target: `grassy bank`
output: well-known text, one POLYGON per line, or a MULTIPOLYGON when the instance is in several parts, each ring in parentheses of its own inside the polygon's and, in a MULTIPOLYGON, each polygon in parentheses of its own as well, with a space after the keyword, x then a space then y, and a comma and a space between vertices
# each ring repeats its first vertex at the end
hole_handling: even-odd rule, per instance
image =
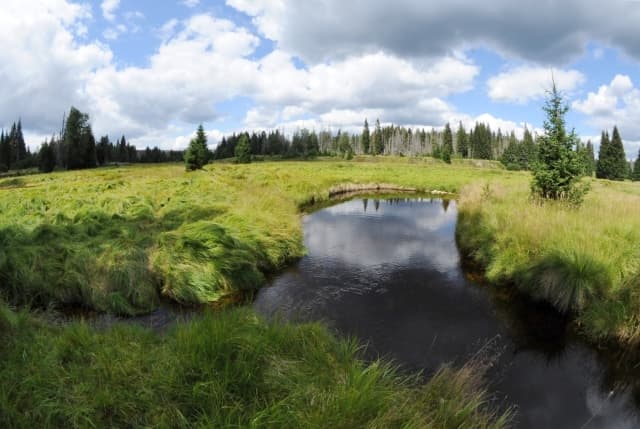
POLYGON ((364 363, 358 359, 358 347, 354 341, 334 339, 324 327, 316 324, 294 325, 264 322, 248 309, 234 309, 216 313, 210 312, 176 327, 164 336, 125 324, 102 332, 80 323, 62 328, 41 325, 29 315, 13 313, 2 307, 0 314, 0 381, 0 427, 23 428, 149 427, 308 428, 501 428, 507 425, 507 416, 492 415, 481 392, 479 368, 470 366, 455 371, 444 367, 425 385, 416 378, 401 376, 383 362, 364 363))
POLYGON ((625 182, 592 181, 592 190, 581 207, 576 209, 553 203, 537 204, 529 199, 528 182, 515 182, 508 186, 499 180, 465 187, 460 198, 457 237, 461 249, 486 270, 486 277, 493 283, 514 285, 529 295, 550 302, 561 311, 573 313, 581 330, 593 341, 611 341, 637 345, 640 340, 640 187, 635 183, 625 182))
MULTIPOLYGON (((0 427, 242 427, 499 428, 507 426, 507 415, 494 415, 481 390, 482 368, 472 365, 455 370, 444 367, 425 385, 416 377, 401 376, 385 362, 362 363, 356 342, 333 338, 322 325, 291 325, 265 322, 245 308, 209 313, 161 335, 133 326, 117 326, 104 332, 80 323, 62 327, 52 327, 25 313, 16 313, 0 304, 0 427)), ((122 314, 135 314, 155 308, 162 296, 183 303, 223 302, 243 290, 259 288, 269 274, 302 255, 300 210, 312 202, 326 201, 332 192, 387 183, 422 190, 454 191, 473 179, 499 177, 500 171, 467 164, 452 168, 430 160, 370 159, 347 163, 331 161, 263 163, 248 165, 212 164, 204 171, 186 174, 182 165, 136 166, 31 176, 0 181, 0 282, 3 295, 13 303, 38 308, 71 304, 122 314)))
POLYGON ((121 314, 136 314, 156 307, 161 296, 183 303, 208 303, 224 300, 240 291, 255 289, 264 284, 265 277, 303 254, 301 235, 300 208, 311 202, 326 200, 332 188, 338 185, 362 184, 373 186, 386 183, 423 190, 457 191, 463 185, 473 180, 502 177, 505 173, 498 169, 477 168, 471 163, 460 164, 455 169, 429 159, 368 159, 357 162, 338 162, 334 161, 255 163, 250 165, 210 164, 205 171, 185 173, 183 165, 135 166, 30 176, 0 181, 0 276, 6 298, 14 303, 40 306, 59 305, 78 305, 121 314))

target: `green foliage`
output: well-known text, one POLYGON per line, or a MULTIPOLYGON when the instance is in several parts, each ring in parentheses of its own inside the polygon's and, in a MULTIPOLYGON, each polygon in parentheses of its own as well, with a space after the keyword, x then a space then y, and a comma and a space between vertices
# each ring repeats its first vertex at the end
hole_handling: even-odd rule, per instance
POLYGON ((636 292, 640 273, 640 254, 635 250, 640 239, 640 191, 633 183, 594 182, 594 188, 581 206, 576 208, 554 203, 535 205, 529 203, 529 193, 524 181, 516 186, 505 180, 495 180, 491 185, 492 192, 487 194, 479 184, 464 189, 459 201, 459 215, 456 235, 460 250, 484 269, 488 280, 495 283, 514 285, 529 295, 548 302, 560 310, 574 312, 582 330, 595 342, 604 339, 636 344, 640 343, 640 294, 636 292))
POLYGON ((549 302, 561 312, 576 311, 584 310, 588 303, 598 301, 604 291, 611 287, 611 276, 605 265, 600 263, 591 256, 577 249, 555 249, 548 254, 532 263, 531 267, 524 272, 519 280, 521 287, 534 297, 549 302))
POLYGON ((516 137, 513 131, 509 138, 509 143, 507 147, 500 158, 501 163, 509 170, 530 170, 533 166, 537 159, 537 148, 533 141, 531 134, 526 127, 525 129, 523 142, 519 142, 516 137))
POLYGON ((361 139, 362 143, 363 152, 367 155, 370 151, 370 132, 368 122, 366 118, 365 120, 361 139))
POLYGON ((237 163, 251 163, 251 158, 249 140, 245 134, 241 135, 238 143, 235 149, 235 157, 237 163))
POLYGON ((209 154, 207 146, 207 137, 201 123, 197 130, 195 138, 191 140, 189 146, 184 155, 185 167, 187 171, 192 171, 204 168, 202 167, 208 163, 208 156, 209 154))
POLYGON ((337 340, 324 328, 316 324, 278 324, 265 321, 246 308, 219 313, 207 312, 160 335, 136 327, 120 325, 102 332, 80 322, 64 328, 39 328, 23 322, 0 344, 0 426, 9 428, 60 427, 70 428, 211 427, 380 428, 386 427, 501 428, 508 424, 508 415, 491 415, 481 388, 482 368, 466 367, 460 370, 443 368, 425 385, 416 377, 401 376, 391 366, 379 361, 364 363, 358 359, 360 347, 351 340, 337 340))
POLYGON ((449 164, 451 163, 451 157, 453 153, 453 138, 451 128, 448 122, 445 126, 443 136, 443 144, 440 152, 441 158, 443 161, 449 164))
POLYGON ((349 134, 345 132, 341 132, 339 135, 338 146, 338 151, 341 157, 347 160, 353 159, 353 150, 350 142, 350 138, 349 134))
POLYGON ((266 276, 303 254, 299 210, 312 198, 316 201, 328 199, 330 187, 346 183, 389 183, 426 190, 437 189, 453 192, 470 181, 496 174, 497 170, 474 167, 471 163, 459 164, 454 160, 455 173, 430 160, 366 157, 351 163, 321 161, 305 162, 268 162, 253 166, 217 163, 200 175, 185 175, 182 165, 138 166, 20 177, 19 182, 4 180, 0 207, 0 288, 11 302, 43 307, 65 304, 75 304, 101 311, 134 314, 154 308, 162 296, 189 303, 221 302, 246 290, 262 286, 266 276))
POLYGON ((44 173, 52 172, 55 168, 56 164, 56 159, 55 146, 45 141, 42 145, 39 152, 38 156, 39 160, 39 170, 44 173))
POLYGON ((471 157, 479 159, 485 159, 489 160, 493 159, 492 138, 492 134, 490 128, 485 124, 481 123, 477 123, 469 136, 471 151, 471 157))
POLYGON ((622 141, 617 127, 614 127, 611 139, 609 141, 609 134, 603 130, 602 134, 596 173, 596 177, 611 180, 624 180, 628 174, 628 165, 622 141))
POLYGON ((582 167, 582 171, 583 175, 588 177, 592 177, 595 171, 596 162, 594 156, 594 149, 592 144, 590 140, 589 140, 586 145, 578 144, 576 149, 580 163, 582 167))
POLYGON ((545 134, 539 140, 538 160, 533 171, 532 191, 535 196, 543 199, 562 200, 575 204, 580 204, 588 189, 585 185, 580 187, 579 182, 583 169, 577 154, 574 150, 578 140, 573 130, 569 135, 566 130, 564 116, 569 109, 554 84, 543 109, 547 117, 544 123, 545 134))
POLYGON ((89 116, 72 106, 65 122, 64 132, 62 138, 62 143, 64 148, 65 160, 65 167, 70 170, 78 169, 91 168, 96 166, 96 149, 95 140, 89 122, 89 116))
POLYGON ((628 167, 623 144, 618 131, 618 127, 614 127, 610 141, 609 138, 609 133, 604 131, 600 140, 600 149, 598 153, 598 162, 596 171, 596 175, 599 179, 620 180, 624 180, 628 174, 628 167))
POLYGON ((457 152, 461 157, 465 158, 469 158, 469 143, 467 134, 465 130, 461 121, 460 120, 458 129, 456 135, 456 144, 457 152))
POLYGON ((379 119, 377 118, 375 128, 372 139, 371 152, 374 155, 381 155, 384 151, 384 145, 382 135, 382 131, 379 119))
POLYGON ((640 149, 638 155, 638 156, 634 164, 634 166, 632 174, 632 180, 635 181, 640 181, 640 149))

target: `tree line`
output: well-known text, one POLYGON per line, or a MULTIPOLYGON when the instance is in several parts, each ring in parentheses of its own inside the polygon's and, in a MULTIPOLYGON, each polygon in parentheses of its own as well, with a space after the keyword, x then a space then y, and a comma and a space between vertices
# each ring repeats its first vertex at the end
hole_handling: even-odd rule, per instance
POLYGON ((13 124, 10 133, 0 132, 0 172, 12 169, 20 169, 36 167, 43 172, 50 172, 56 170, 68 170, 92 168, 117 163, 147 163, 178 162, 183 160, 184 151, 165 151, 156 147, 152 149, 147 147, 144 151, 140 151, 126 140, 124 135, 113 143, 106 134, 96 142, 89 119, 89 115, 72 107, 64 119, 60 132, 42 143, 37 153, 32 154, 26 146, 24 140, 21 121, 13 124))
MULTIPOLYGON (((0 131, 0 171, 37 167, 42 171, 91 168, 116 163, 153 163, 182 161, 189 155, 188 165, 197 165, 212 159, 241 158, 246 163, 256 156, 305 159, 320 156, 336 156, 349 159, 356 155, 430 156, 450 162, 452 158, 498 160, 509 170, 533 170, 539 159, 540 137, 535 137, 526 126, 522 138, 517 138, 513 131, 507 134, 499 130, 495 131, 486 123, 477 123, 467 131, 460 121, 454 133, 448 122, 442 130, 415 129, 392 125, 382 126, 378 119, 371 130, 366 118, 361 133, 336 132, 301 129, 288 136, 280 130, 235 133, 222 139, 213 152, 208 149, 202 125, 197 138, 202 153, 178 151, 165 151, 155 147, 140 151, 128 142, 124 136, 114 142, 104 135, 96 143, 87 114, 72 107, 64 120, 60 132, 44 142, 37 153, 32 154, 25 143, 20 119, 12 125, 9 132, 0 131)), ((615 180, 631 179, 640 181, 640 152, 635 163, 627 162, 619 130, 615 126, 610 139, 608 131, 602 131, 598 160, 595 159, 593 145, 590 140, 584 145, 577 137, 571 149, 576 152, 582 175, 615 180)))
MULTIPOLYGON (((522 138, 518 138, 513 131, 504 134, 499 128, 496 132, 486 123, 477 123, 467 131, 461 121, 454 132, 448 122, 442 130, 415 129, 393 125, 381 126, 378 119, 371 130, 366 118, 361 133, 352 134, 339 130, 335 134, 327 130, 318 132, 302 128, 289 137, 279 130, 235 133, 224 137, 210 156, 211 159, 224 159, 237 157, 236 150, 239 143, 246 140, 249 156, 270 156, 284 158, 309 158, 317 156, 336 156, 348 159, 356 155, 430 156, 450 162, 452 158, 498 160, 509 170, 533 170, 540 157, 539 151, 541 136, 536 136, 525 126, 522 138)), ((573 139, 571 150, 576 154, 576 161, 582 175, 615 180, 631 179, 640 181, 640 153, 635 165, 626 160, 622 141, 618 129, 614 126, 613 136, 610 140, 607 132, 603 131, 598 159, 595 158, 594 146, 590 140, 585 144, 578 138, 573 139)))
POLYGON ((5 172, 11 169, 15 169, 28 168, 34 166, 34 157, 27 146, 26 146, 22 130, 22 124, 20 119, 17 123, 13 123, 8 134, 3 129, 0 133, 0 172, 5 172))

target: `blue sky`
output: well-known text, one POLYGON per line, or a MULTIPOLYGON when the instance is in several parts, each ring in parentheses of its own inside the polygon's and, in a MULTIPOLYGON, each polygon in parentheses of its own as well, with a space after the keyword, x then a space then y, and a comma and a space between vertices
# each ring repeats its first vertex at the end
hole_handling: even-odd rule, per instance
POLYGON ((0 23, 2 95, 0 99, 0 121, 4 127, 21 117, 29 144, 33 148, 59 129, 64 112, 73 105, 90 114, 95 134, 126 135, 136 146, 184 147, 198 124, 203 123, 213 146, 222 135, 245 129, 283 129, 288 133, 300 128, 358 131, 365 120, 431 128, 461 121, 468 127, 478 120, 521 135, 524 125, 539 131, 543 118, 541 107, 553 75, 571 108, 567 120, 584 139, 598 140, 601 129, 619 126, 629 158, 636 158, 640 144, 640 39, 636 30, 640 19, 640 2, 617 0, 607 2, 607 19, 603 19, 600 0, 532 1, 487 0, 483 2, 406 0, 385 1, 205 0, 3 0, 0 23))

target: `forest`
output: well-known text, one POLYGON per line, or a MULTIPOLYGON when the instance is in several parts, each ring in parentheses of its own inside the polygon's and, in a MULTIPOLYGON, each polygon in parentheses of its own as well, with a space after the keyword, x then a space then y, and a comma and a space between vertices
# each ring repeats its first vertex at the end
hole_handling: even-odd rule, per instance
POLYGON ((139 150, 128 142, 124 135, 113 143, 107 135, 103 136, 96 142, 91 126, 89 116, 72 107, 64 119, 61 130, 42 143, 37 152, 32 153, 26 144, 22 130, 22 120, 14 122, 7 133, 3 129, 0 133, 0 173, 6 172, 10 170, 23 170, 33 168, 45 173, 57 170, 72 170, 98 167, 112 164, 131 163, 148 163, 179 162, 183 160, 184 151, 170 151, 162 150, 157 147, 139 150))

